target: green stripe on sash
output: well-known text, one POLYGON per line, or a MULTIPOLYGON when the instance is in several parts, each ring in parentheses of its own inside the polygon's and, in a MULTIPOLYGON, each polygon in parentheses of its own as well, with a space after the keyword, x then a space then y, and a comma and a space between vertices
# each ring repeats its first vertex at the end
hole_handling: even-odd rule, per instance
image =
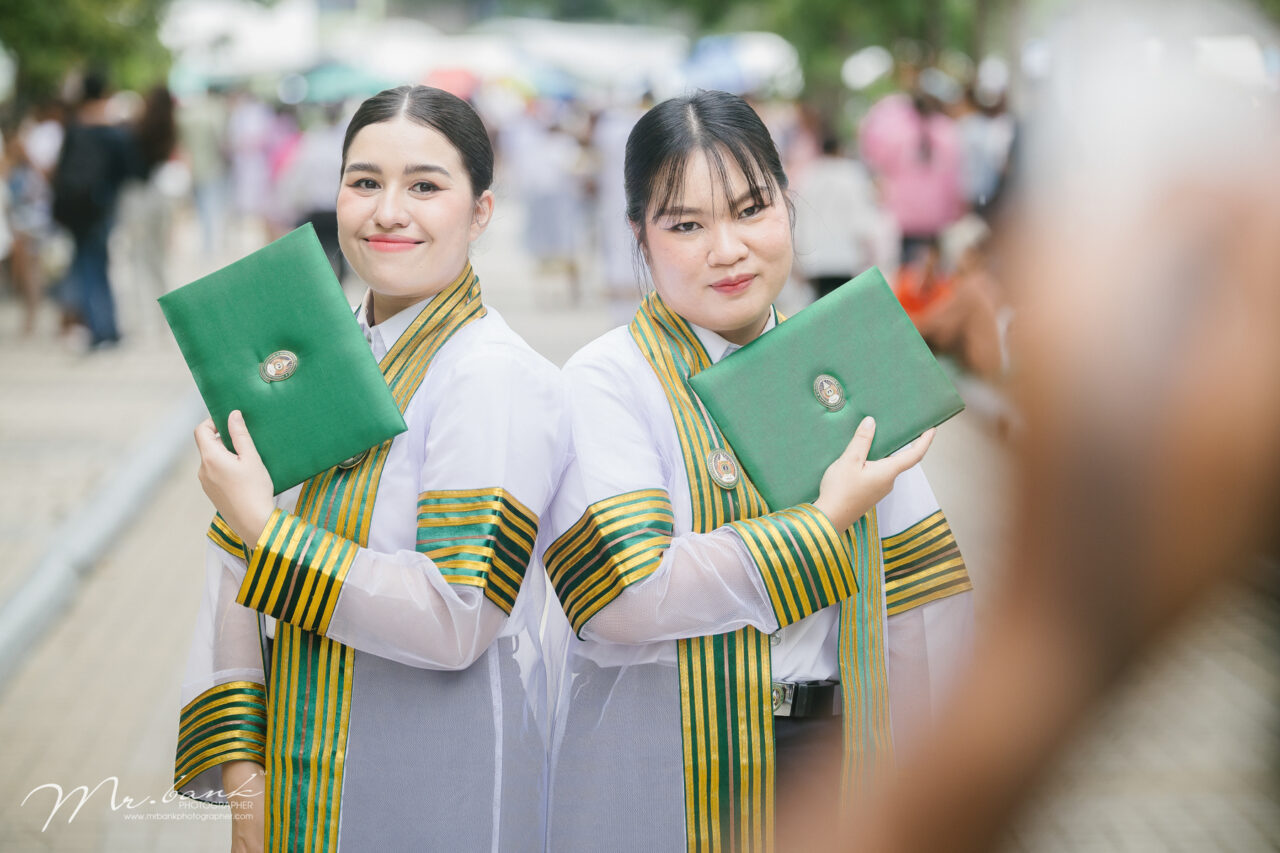
POLYGON ((842 721, 844 752, 841 779, 842 797, 846 800, 868 785, 877 764, 892 757, 892 745, 888 688, 885 667, 886 654, 883 611, 884 591, 876 512, 874 508, 854 525, 846 535, 859 543, 871 543, 870 547, 855 548, 850 551, 856 561, 855 574, 860 580, 860 594, 842 601, 839 628, 838 654, 842 699, 842 721))

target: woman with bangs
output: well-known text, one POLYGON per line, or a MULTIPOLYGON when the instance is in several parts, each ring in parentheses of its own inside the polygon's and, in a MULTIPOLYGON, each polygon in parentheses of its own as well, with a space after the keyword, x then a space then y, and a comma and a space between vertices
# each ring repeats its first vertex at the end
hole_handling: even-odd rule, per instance
POLYGON ((312 851, 541 851, 546 805, 547 684, 539 631, 546 595, 544 573, 532 560, 539 522, 563 468, 567 433, 559 374, 485 305, 469 249, 491 220, 493 156, 486 129, 471 106, 441 89, 409 85, 379 93, 359 106, 345 133, 336 204, 339 243, 346 259, 368 288, 356 317, 407 424, 407 431, 276 497, 239 412, 227 424, 237 453, 226 451, 207 420, 196 431, 203 487, 217 510, 206 548, 207 583, 183 688, 174 788, 185 795, 234 805, 233 850, 312 851))
POLYGON ((568 622, 553 737, 549 848, 556 850, 769 850, 796 836, 774 803, 792 781, 826 791, 830 811, 924 721, 967 645, 972 615, 970 588, 954 540, 918 465, 932 439, 932 431, 894 457, 866 461, 875 423, 866 418, 841 456, 830 463, 813 504, 768 507, 688 385, 688 378, 773 328, 780 319, 772 304, 792 271, 793 251, 788 182, 766 128, 745 100, 722 92, 701 92, 657 105, 636 124, 627 143, 625 170, 628 217, 653 286, 629 325, 615 329, 581 349, 564 367, 571 421, 571 461, 548 513, 544 561, 568 622), (826 600, 822 591, 800 604, 800 619, 777 615, 768 590, 780 583, 821 590, 818 573, 837 573, 856 594, 844 600, 826 600), (790 541, 795 549, 759 563, 745 542, 790 541), (838 775, 812 786, 830 751, 844 752, 838 775), (949 564, 949 586, 936 581, 941 562, 949 564), (842 547, 822 550, 804 543, 839 542, 842 547))

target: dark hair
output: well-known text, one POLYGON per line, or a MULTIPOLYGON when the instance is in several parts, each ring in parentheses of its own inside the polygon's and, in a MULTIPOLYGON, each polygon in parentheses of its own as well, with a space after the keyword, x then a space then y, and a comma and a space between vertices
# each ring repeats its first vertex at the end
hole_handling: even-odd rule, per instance
POLYGON ((757 204, 772 203, 776 193, 785 197, 788 182, 775 145, 765 125, 747 102, 738 96, 719 91, 699 91, 690 96, 666 100, 649 110, 632 129, 626 145, 624 172, 627 218, 636 227, 639 243, 644 244, 647 214, 671 207, 682 191, 686 164, 692 152, 702 151, 718 174, 722 188, 727 185, 726 153, 746 177, 753 201, 757 204))
POLYGON ((177 135, 172 94, 165 84, 157 84, 147 93, 144 110, 135 128, 139 152, 148 174, 170 158, 176 145, 177 135))
POLYGON ((94 67, 85 72, 81 84, 81 103, 99 100, 106 96, 109 84, 106 69, 98 67, 94 67))
POLYGON ((457 150, 470 179, 473 195, 478 198, 492 184, 494 157, 492 147, 486 128, 477 113, 467 102, 443 90, 431 87, 407 85, 383 91, 365 100, 356 111, 347 127, 342 147, 342 166, 345 170, 348 150, 356 134, 368 125, 390 121, 400 116, 441 133, 457 150))

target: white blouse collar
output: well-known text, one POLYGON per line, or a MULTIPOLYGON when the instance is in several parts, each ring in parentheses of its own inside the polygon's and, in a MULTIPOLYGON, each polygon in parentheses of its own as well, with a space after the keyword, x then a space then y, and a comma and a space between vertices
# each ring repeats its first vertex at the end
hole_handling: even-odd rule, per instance
MULTIPOLYGON (((742 347, 738 344, 734 344, 715 332, 690 322, 689 324, 706 350, 713 364, 718 363, 722 358, 742 347)), ((776 311, 772 308, 761 335, 767 332, 776 326, 776 311)))
POLYGON ((375 348, 375 353, 380 352, 379 358, 385 355, 394 345, 434 297, 432 296, 413 304, 371 327, 368 323, 368 310, 371 304, 372 291, 368 291, 356 315, 362 332, 372 346, 376 338, 381 346, 375 348))

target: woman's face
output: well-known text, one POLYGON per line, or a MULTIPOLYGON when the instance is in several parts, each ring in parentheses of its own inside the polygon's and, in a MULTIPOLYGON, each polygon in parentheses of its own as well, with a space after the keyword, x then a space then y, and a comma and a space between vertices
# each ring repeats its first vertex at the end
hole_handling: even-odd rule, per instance
POLYGON ((336 205, 340 247, 350 265, 372 291, 375 323, 415 303, 439 292, 455 280, 466 263, 470 244, 483 232, 492 214, 493 196, 488 190, 476 200, 459 152, 441 133, 402 117, 369 125, 357 132, 348 150, 336 205))
POLYGON ((671 210, 649 210, 643 249, 657 292, 671 309, 690 322, 709 329, 734 343, 745 344, 761 333, 772 304, 789 276, 793 255, 789 215, 780 192, 775 189, 772 200, 758 206, 752 198, 746 177, 731 156, 724 156, 727 185, 723 186, 704 152, 694 152, 686 164, 682 191, 673 198, 671 210))

